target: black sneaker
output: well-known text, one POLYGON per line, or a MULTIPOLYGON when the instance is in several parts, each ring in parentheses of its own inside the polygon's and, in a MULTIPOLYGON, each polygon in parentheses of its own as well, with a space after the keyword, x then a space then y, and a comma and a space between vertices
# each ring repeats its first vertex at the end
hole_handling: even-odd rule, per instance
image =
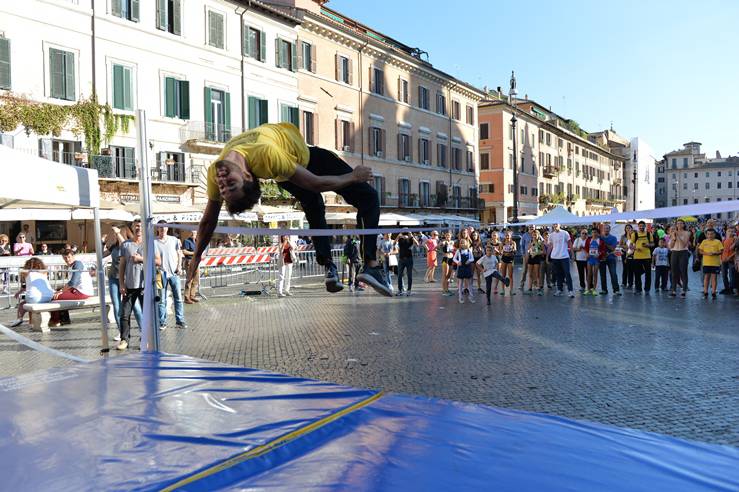
POLYGON ((388 283, 383 271, 380 267, 364 267, 362 271, 358 276, 359 280, 375 289, 380 294, 389 297, 393 297, 393 287, 388 283))
POLYGON ((505 277, 503 281, 505 287, 509 287, 511 282, 509 277, 505 277))
POLYGON ((342 291, 344 287, 342 283, 339 280, 336 267, 333 263, 329 263, 326 267, 326 273, 325 282, 326 290, 331 293, 336 293, 342 291))

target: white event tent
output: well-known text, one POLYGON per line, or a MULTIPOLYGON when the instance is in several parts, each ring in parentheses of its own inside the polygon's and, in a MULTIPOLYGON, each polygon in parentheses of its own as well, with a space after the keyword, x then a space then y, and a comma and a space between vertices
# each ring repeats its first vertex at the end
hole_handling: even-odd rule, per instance
POLYGON ((87 169, 61 164, 20 152, 0 144, 0 211, 11 211, 17 209, 27 209, 56 210, 70 218, 70 212, 79 209, 91 209, 95 226, 97 262, 97 278, 100 301, 102 348, 107 351, 108 345, 106 306, 99 207, 100 207, 100 194, 97 170, 87 169))
POLYGON ((547 213, 541 216, 531 220, 523 222, 516 225, 534 226, 559 224, 564 225, 572 225, 589 223, 593 221, 591 217, 580 217, 566 210, 563 205, 558 205, 547 213))

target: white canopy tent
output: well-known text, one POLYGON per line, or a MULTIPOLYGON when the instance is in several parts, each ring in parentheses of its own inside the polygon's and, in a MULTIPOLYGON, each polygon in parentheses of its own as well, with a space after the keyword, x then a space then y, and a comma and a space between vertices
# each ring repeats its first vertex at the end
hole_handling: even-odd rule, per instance
POLYGON ((98 289, 101 307, 101 338, 103 350, 108 350, 108 323, 106 314, 105 283, 103 265, 100 220, 100 195, 97 170, 86 169, 57 163, 14 150, 0 144, 0 211, 10 211, 15 209, 40 207, 49 210, 59 209, 69 214, 71 209, 81 208, 92 209, 95 225, 98 289))
POLYGON ((584 224, 593 222, 592 217, 580 217, 571 213, 567 210, 562 205, 558 205, 544 215, 528 221, 517 224, 527 226, 531 225, 535 226, 559 224, 566 225, 584 224))

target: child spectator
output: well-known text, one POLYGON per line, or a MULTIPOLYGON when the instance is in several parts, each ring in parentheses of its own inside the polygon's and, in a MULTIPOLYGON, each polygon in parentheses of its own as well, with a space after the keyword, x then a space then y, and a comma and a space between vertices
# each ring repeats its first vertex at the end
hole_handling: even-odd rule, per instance
POLYGON ((702 256, 702 260, 704 279, 703 297, 705 300, 708 296, 709 283, 712 289, 712 298, 716 300, 717 294, 717 278, 720 271, 721 259, 721 255, 723 251, 723 245, 721 241, 716 238, 716 231, 712 228, 705 231, 706 239, 700 242, 698 248, 699 252, 702 256))
POLYGON ((665 291, 668 289, 667 285, 668 277, 669 279, 670 268, 668 256, 669 256, 669 250, 665 246, 665 237, 658 240, 658 247, 653 252, 652 266, 655 268, 655 291, 659 292, 660 290, 665 291))

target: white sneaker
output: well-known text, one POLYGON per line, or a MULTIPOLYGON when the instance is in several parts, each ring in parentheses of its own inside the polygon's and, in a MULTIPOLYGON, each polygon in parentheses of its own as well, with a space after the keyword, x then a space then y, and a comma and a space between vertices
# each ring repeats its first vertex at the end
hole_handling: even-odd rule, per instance
POLYGON ((126 350, 128 347, 128 342, 127 342, 124 340, 117 345, 116 349, 119 350, 126 350))
POLYGON ((117 342, 121 341, 121 337, 119 333, 118 335, 114 336, 113 340, 117 342))
POLYGON ((459 302, 460 304, 464 304, 465 303, 464 298, 459 298, 459 302))
POLYGON ((470 297, 469 300, 470 303, 473 304, 476 302, 474 298, 470 297))
POLYGON ((10 327, 15 327, 19 326, 23 323, 23 319, 15 319, 10 325, 10 327))
POLYGON ((575 297, 575 293, 573 291, 569 291, 568 296, 569 298, 573 298, 575 297))
POLYGON ((278 297, 282 298, 285 297, 285 294, 281 292, 279 294, 278 292, 278 297))
POLYGON ((563 295, 563 292, 559 290, 557 291, 553 294, 555 297, 559 297, 563 295))
POLYGON ((286 291, 285 294, 287 296, 292 296, 292 293, 288 291, 286 291))

